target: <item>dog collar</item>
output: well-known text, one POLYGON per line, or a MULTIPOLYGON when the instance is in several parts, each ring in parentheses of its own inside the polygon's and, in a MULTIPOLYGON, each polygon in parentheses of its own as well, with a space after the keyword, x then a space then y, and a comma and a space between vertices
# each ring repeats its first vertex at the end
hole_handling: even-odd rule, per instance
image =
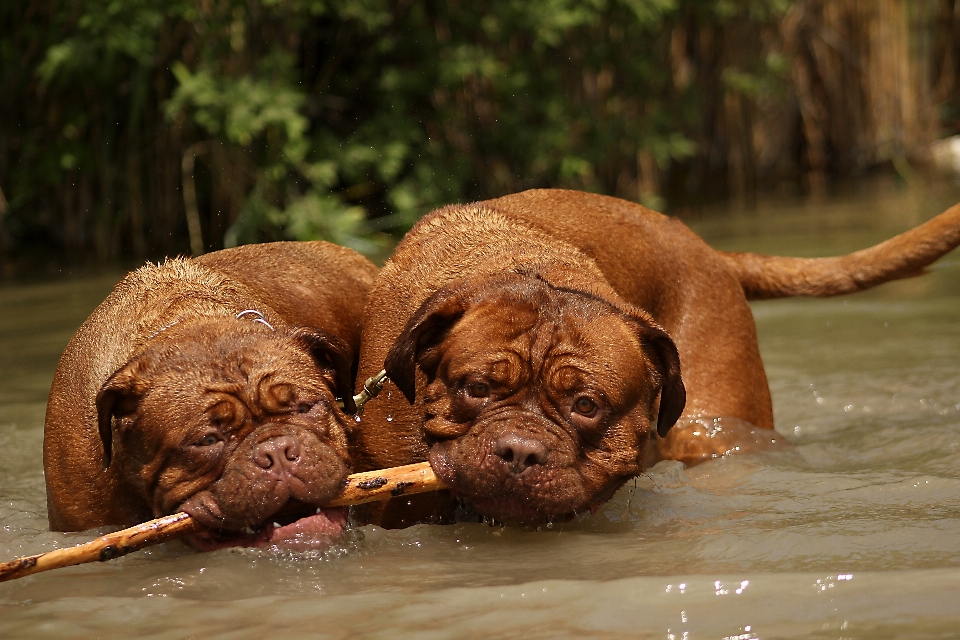
POLYGON ((246 309, 236 314, 235 318, 239 320, 245 316, 250 315, 255 316, 252 321, 261 323, 272 331, 276 331, 272 325, 266 321, 263 314, 259 311, 255 309, 246 309))

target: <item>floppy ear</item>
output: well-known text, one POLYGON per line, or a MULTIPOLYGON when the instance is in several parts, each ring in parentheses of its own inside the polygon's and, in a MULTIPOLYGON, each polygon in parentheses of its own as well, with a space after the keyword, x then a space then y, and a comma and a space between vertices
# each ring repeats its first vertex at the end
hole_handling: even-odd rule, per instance
POLYGON ((661 390, 659 410, 657 422, 657 432, 660 437, 665 437, 669 430, 677 421, 681 415, 685 406, 686 394, 681 375, 679 355, 674 341, 664 330, 644 324, 638 336, 651 353, 653 362, 660 377, 661 390))
POLYGON ((390 380, 394 382, 411 404, 415 402, 416 392, 415 385, 418 356, 421 365, 428 374, 432 374, 429 350, 441 342, 446 333, 463 315, 467 307, 467 303, 459 286, 442 288, 429 297, 412 316, 395 342, 385 358, 384 367, 390 380))
POLYGON ((660 376, 660 411, 657 417, 657 434, 662 438, 666 436, 671 427, 677 423, 687 403, 687 391, 683 384, 683 379, 680 375, 680 354, 672 338, 662 329, 654 327, 649 327, 640 333, 640 339, 651 348, 656 357, 654 363, 660 376))
POLYGON ((122 416, 134 413, 148 386, 141 376, 142 363, 139 358, 135 358, 113 373, 101 387, 96 398, 96 405, 98 416, 98 429, 103 449, 103 465, 105 470, 110 466, 112 459, 112 422, 114 416, 122 416))
POLYGON ((335 388, 334 392, 341 399, 345 411, 349 413, 356 413, 356 408, 353 398, 353 382, 355 375, 355 362, 347 345, 334 335, 309 327, 298 327, 293 330, 292 335, 294 341, 311 354, 319 367, 334 371, 335 388))

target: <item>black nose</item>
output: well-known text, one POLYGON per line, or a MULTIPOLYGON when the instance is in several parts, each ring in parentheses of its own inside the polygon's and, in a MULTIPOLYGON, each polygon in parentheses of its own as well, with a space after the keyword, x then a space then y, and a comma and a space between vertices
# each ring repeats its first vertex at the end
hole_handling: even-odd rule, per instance
POLYGON ((256 464, 263 469, 276 471, 293 466, 300 458, 300 448, 298 442, 290 436, 281 436, 271 438, 257 444, 253 452, 253 459, 256 464))
POLYGON ((499 438, 494 446, 494 453, 505 461, 514 474, 520 474, 527 469, 536 465, 542 465, 546 462, 547 454, 547 447, 538 440, 514 434, 509 434, 499 438))

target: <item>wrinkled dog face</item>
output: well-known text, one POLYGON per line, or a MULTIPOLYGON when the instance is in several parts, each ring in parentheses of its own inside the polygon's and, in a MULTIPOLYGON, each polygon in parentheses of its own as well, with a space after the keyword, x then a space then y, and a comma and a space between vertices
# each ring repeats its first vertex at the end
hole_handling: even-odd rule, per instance
POLYGON ((104 384, 97 398, 101 432, 108 464, 111 454, 122 475, 138 489, 156 516, 183 510, 211 528, 235 530, 261 524, 291 502, 320 506, 339 494, 348 471, 346 417, 335 402, 338 390, 351 406, 351 365, 342 344, 333 337, 303 328, 283 336, 253 323, 239 323, 225 333, 215 320, 173 327, 160 334, 104 384))
POLYGON ((659 430, 664 435, 682 412, 685 398, 676 349, 669 337, 646 317, 616 308, 591 294, 556 288, 534 278, 515 276, 481 287, 459 284, 443 289, 428 300, 410 322, 386 360, 387 373, 412 402, 415 394, 415 363, 426 374, 427 384, 417 394, 434 471, 481 514, 497 519, 532 523, 563 518, 598 507, 627 479, 640 473, 652 422, 657 420, 656 401, 660 393, 659 430))

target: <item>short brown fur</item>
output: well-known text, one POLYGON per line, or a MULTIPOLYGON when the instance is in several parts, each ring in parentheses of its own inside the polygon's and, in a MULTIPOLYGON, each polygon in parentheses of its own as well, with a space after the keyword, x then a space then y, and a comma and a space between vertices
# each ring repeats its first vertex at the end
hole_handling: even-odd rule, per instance
MULTIPOLYGON (((828 280, 817 261, 715 252, 680 222, 621 199, 571 191, 533 190, 481 203, 447 207, 431 213, 414 227, 382 270, 365 313, 358 380, 362 380, 385 367, 395 381, 368 407, 356 439, 361 468, 387 467, 429 459, 441 479, 485 516, 529 521, 568 517, 572 511, 594 508, 651 460, 666 458, 692 463, 774 440, 772 405, 747 298, 787 295, 836 295, 913 274, 960 242, 960 208, 955 207, 908 237, 844 262, 845 276, 833 260, 828 280), (668 383, 672 344, 678 352, 685 404, 676 384, 668 383), (550 360, 563 352, 571 359, 569 382, 551 372, 550 360), (654 424, 667 413, 674 419, 683 411, 670 433, 650 440, 654 424), (606 416, 593 417, 595 432, 574 406, 590 410, 594 392, 606 416), (855 276, 869 266, 873 275, 866 281, 855 276), (844 280, 857 286, 833 286, 831 282, 844 280), (805 287, 788 286, 801 279, 805 287)), ((404 526, 420 521, 450 521, 455 502, 437 495, 365 510, 366 519, 388 526, 404 526)))
POLYGON ((361 313, 377 269, 356 252, 323 242, 285 242, 241 247, 140 268, 126 277, 82 325, 61 357, 51 390, 45 423, 44 458, 50 526, 55 530, 81 530, 108 524, 129 525, 176 510, 193 495, 198 501, 197 510, 218 509, 218 499, 232 504, 214 515, 225 528, 243 527, 270 515, 287 494, 245 499, 242 493, 249 488, 236 461, 257 454, 256 447, 267 441, 290 443, 317 469, 296 471, 303 477, 285 486, 290 498, 320 505, 340 488, 329 489, 349 471, 345 425, 348 418, 334 406, 334 394, 350 396, 357 353, 361 313), (223 450, 184 454, 184 448, 194 452, 197 429, 208 429, 224 439, 223 450), (253 313, 237 319, 237 313, 251 309, 263 314, 264 324, 253 313), (105 457, 113 448, 113 459, 105 470, 105 457))

